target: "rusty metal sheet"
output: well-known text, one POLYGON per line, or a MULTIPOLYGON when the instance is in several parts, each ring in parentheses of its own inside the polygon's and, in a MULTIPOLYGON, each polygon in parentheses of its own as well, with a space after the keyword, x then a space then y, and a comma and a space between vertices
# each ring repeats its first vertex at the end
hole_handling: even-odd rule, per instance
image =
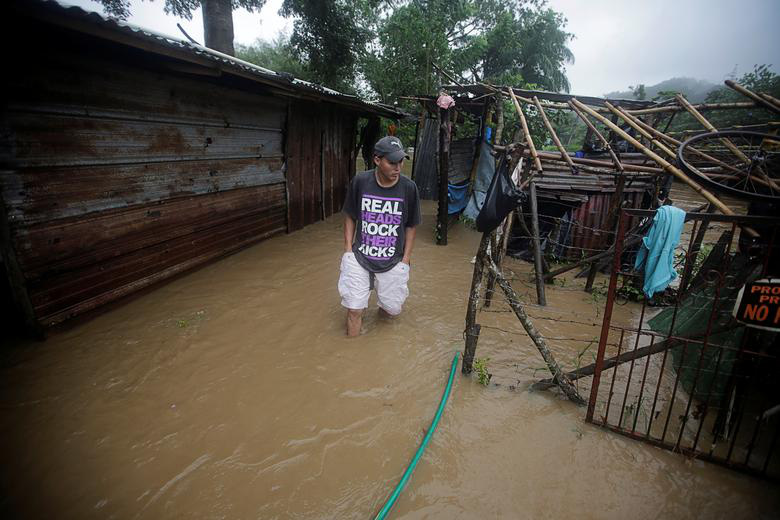
POLYGON ((277 129, 283 128, 286 117, 286 101, 251 91, 232 89, 226 97, 224 87, 217 79, 185 77, 164 72, 165 63, 148 59, 140 63, 131 63, 118 59, 113 49, 98 49, 85 53, 83 49, 65 44, 48 60, 44 68, 37 63, 20 59, 16 64, 19 77, 6 84, 9 110, 87 116, 95 118, 154 121, 187 124, 194 123, 227 127, 239 127, 244 126, 277 129))
POLYGON ((28 278, 33 279, 96 263, 181 236, 206 232, 214 227, 268 208, 285 205, 283 184, 278 184, 168 200, 160 203, 95 213, 84 217, 75 217, 36 224, 15 232, 15 239, 19 262, 25 269, 28 278))
POLYGON ((14 130, 11 138, 14 148, 14 157, 9 162, 17 167, 112 165, 180 161, 260 158, 281 156, 282 133, 277 131, 208 127, 195 124, 187 125, 154 122, 99 119, 67 116, 10 112, 7 116, 9 126, 14 130))
POLYGON ((26 225, 84 215, 97 211, 103 211, 195 195, 284 182, 283 158, 188 161, 107 166, 65 167, 23 170, 6 172, 3 197, 6 202, 9 216, 14 221, 23 220, 26 225))

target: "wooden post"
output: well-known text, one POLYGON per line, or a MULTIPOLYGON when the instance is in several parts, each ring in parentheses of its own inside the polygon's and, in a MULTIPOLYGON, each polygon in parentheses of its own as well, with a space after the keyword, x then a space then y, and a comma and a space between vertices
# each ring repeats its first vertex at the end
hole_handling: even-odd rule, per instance
POLYGON ((544 124, 560 153, 562 158, 570 167, 572 174, 577 174, 577 169, 567 152, 560 141, 555 131, 547 117, 537 97, 533 96, 533 101, 542 119, 544 124))
POLYGON ((465 345, 462 366, 462 374, 471 374, 473 367, 473 362, 480 331, 480 326, 476 322, 476 316, 484 275, 484 260, 487 248, 490 241, 490 233, 483 233, 481 241, 476 255, 466 315, 464 335, 465 337, 465 345))
POLYGON ((546 299, 544 282, 543 277, 542 256, 539 232, 538 209, 535 182, 532 180, 529 185, 530 205, 531 206, 533 235, 534 255, 535 272, 537 295, 539 305, 546 306, 546 299))
MULTIPOLYGON (((491 253, 494 261, 500 268, 507 242, 507 238, 506 233, 511 232, 511 219, 512 219, 515 211, 511 211, 502 224, 502 232, 500 235, 500 240, 491 245, 491 253), (507 225, 508 219, 510 223, 507 225)), ((484 307, 489 308, 491 304, 495 285, 495 279, 492 273, 487 273, 487 285, 485 295, 485 300, 484 307)), ((516 149, 504 159, 509 161, 509 167, 510 175, 515 169, 522 156, 516 149)))
MULTIPOLYGON (((27 289, 26 279, 17 259, 16 253, 12 240, 9 221, 5 204, 0 194, 0 251, 14 302, 22 314, 26 331, 33 339, 42 340, 46 337, 45 331, 38 320, 27 289)), ((0 271, 1 277, 4 271, 0 271)))
MULTIPOLYGON (((665 351, 681 344, 680 340, 670 339, 666 339, 648 346, 637 348, 636 350, 624 352, 619 355, 604 360, 602 370, 603 371, 610 369, 624 363, 665 351)), ((596 363, 594 363, 566 373, 566 376, 573 381, 595 374, 596 363)), ((552 379, 543 379, 531 385, 534 390, 546 390, 556 385, 552 379)), ((711 331, 713 335, 717 333, 724 332, 724 330, 711 331)))
POLYGON ((420 126, 420 121, 423 120, 425 112, 421 112, 420 117, 417 119, 415 127, 414 148, 413 156, 412 158, 411 179, 414 180, 415 176, 415 168, 418 149, 419 130, 420 126))
POLYGON ((537 172, 541 173, 543 171, 539 157, 528 128, 527 122, 521 107, 511 87, 508 90, 520 120, 524 134, 524 136, 534 162, 537 172))
POLYGON ((448 175, 450 140, 450 109, 439 108, 439 123, 440 127, 439 138, 439 186, 438 217, 436 239, 437 245, 447 245, 448 223, 448 175))
POLYGON ((524 309, 519 297, 494 263, 485 254, 485 261, 489 270, 494 274, 497 282, 504 292, 511 307, 529 336, 541 354, 552 376, 555 383, 571 401, 581 405, 585 404, 584 400, 579 394, 571 381, 561 369, 548 347, 544 338, 534 326, 524 309))

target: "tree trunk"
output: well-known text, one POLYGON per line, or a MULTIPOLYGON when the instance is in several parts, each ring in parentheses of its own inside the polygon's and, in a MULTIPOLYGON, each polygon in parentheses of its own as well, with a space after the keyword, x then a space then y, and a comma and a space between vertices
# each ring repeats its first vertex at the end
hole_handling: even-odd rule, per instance
POLYGON ((203 18, 205 46, 231 56, 235 55, 233 42, 234 36, 231 0, 201 0, 203 18))

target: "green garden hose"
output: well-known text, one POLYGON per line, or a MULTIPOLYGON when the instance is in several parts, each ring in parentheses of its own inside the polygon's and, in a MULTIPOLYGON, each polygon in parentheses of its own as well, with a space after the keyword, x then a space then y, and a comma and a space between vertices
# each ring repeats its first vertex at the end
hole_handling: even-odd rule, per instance
POLYGON ((449 396, 456 370, 459 354, 456 352, 452 362, 448 381, 432 423, 418 449, 398 484, 395 488, 383 507, 375 517, 376 520, 382 520, 386 518, 412 474, 435 430, 437 426, 449 396))

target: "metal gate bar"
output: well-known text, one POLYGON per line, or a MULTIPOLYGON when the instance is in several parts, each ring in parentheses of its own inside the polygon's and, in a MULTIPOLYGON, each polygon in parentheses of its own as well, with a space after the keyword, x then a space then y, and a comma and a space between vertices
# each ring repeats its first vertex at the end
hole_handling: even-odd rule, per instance
POLYGON ((770 267, 768 259, 775 246, 780 218, 720 215, 705 213, 689 213, 685 220, 693 221, 689 239, 683 247, 685 251, 679 286, 688 289, 677 293, 670 308, 649 306, 646 298, 642 302, 637 323, 618 323, 612 318, 619 282, 641 284, 641 275, 623 267, 626 230, 635 228, 637 219, 654 217, 655 211, 623 209, 620 215, 613 262, 586 420, 628 437, 673 451, 748 472, 773 478, 780 477, 780 456, 774 456, 780 435, 780 414, 766 418, 763 412, 780 403, 780 344, 777 333, 746 328, 729 317, 736 291, 746 282, 765 275, 770 267), (769 242, 762 245, 764 258, 746 253, 747 243, 734 244, 743 225, 771 229, 769 242), (641 355, 605 368, 605 358, 641 350, 641 355), (713 229, 723 231, 717 241, 701 239, 713 229), (703 247, 712 247, 713 254, 697 262, 703 247), (609 386, 602 385, 602 377, 609 369, 609 386))

